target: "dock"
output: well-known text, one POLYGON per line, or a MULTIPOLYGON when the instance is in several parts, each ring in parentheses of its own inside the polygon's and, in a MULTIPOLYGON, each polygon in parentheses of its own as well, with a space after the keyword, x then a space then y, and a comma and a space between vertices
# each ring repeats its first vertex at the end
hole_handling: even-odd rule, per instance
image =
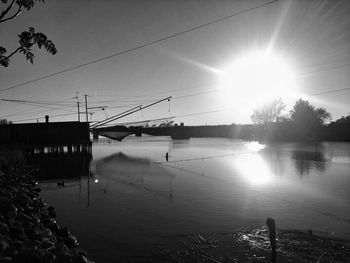
POLYGON ((86 122, 48 122, 44 123, 35 123, 13 124, 0 125, 0 146, 4 146, 10 148, 20 149, 24 154, 25 159, 28 163, 38 167, 40 171, 38 174, 38 179, 68 178, 85 176, 89 175, 89 166, 92 155, 92 144, 90 138, 89 124, 86 122))

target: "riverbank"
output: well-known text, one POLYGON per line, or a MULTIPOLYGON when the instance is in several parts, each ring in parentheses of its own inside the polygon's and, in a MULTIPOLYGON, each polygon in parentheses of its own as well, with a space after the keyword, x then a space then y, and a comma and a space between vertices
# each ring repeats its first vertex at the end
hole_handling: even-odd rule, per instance
MULTIPOLYGON (((213 234, 189 234, 165 236, 162 242, 153 246, 150 254, 146 256, 126 258, 120 262, 207 262, 213 263, 226 262, 251 262, 267 263, 271 262, 271 253, 268 230, 265 226, 258 229, 242 229, 234 232, 213 234)), ((292 262, 297 263, 315 262, 319 263, 340 262, 350 262, 350 241, 314 235, 311 231, 306 232, 291 230, 277 230, 277 262, 282 263, 292 262)))
POLYGON ((94 263, 88 257, 86 252, 80 248, 76 237, 72 235, 67 227, 60 227, 55 220, 56 214, 55 210, 52 206, 48 206, 40 197, 41 190, 37 185, 34 175, 36 171, 31 167, 24 164, 19 156, 13 153, 14 158, 10 161, 3 157, 1 158, 0 167, 0 262, 33 263, 43 262, 48 263, 72 262, 77 263, 94 263))

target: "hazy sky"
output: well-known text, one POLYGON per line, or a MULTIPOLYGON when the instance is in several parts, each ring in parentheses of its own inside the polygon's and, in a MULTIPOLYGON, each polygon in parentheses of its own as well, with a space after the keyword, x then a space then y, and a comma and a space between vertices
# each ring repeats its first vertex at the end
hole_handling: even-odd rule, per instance
MULTIPOLYGON (((75 91, 80 93, 79 101, 83 102, 83 94, 88 94, 89 106, 107 105, 106 112, 96 111, 91 120, 99 120, 132 107, 173 95, 170 105, 166 102, 120 121, 131 121, 176 116, 175 121, 190 125, 232 123, 249 123, 256 93, 252 91, 250 103, 239 97, 239 87, 231 87, 237 90, 237 97, 228 101, 220 90, 220 72, 237 58, 270 47, 273 52, 281 56, 294 72, 299 94, 307 95, 350 88, 350 0, 281 0, 209 25, 146 47, 15 88, 0 92, 1 99, 11 99, 45 101, 63 101, 55 105, 45 105, 51 109, 30 105, 0 101, 0 117, 15 121, 22 120, 33 121, 47 114, 51 116, 74 113, 75 91)), ((73 0, 47 0, 44 4, 38 3, 30 12, 24 12, 14 20, 0 24, 1 45, 10 50, 17 48, 17 34, 30 27, 45 33, 56 45, 58 52, 54 57, 43 50, 34 50, 36 56, 33 66, 20 55, 16 55, 8 68, 0 68, 1 90, 130 49, 268 2, 270 0, 127 0, 73 0)), ((312 104, 327 108, 336 119, 349 113, 350 90, 308 97, 312 104)), ((51 121, 76 120, 77 115, 57 116, 51 121)))

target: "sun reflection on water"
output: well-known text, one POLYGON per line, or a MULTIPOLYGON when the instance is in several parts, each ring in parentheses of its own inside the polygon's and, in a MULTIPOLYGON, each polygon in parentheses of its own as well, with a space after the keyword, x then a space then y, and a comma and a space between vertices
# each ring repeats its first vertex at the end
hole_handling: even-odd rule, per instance
POLYGON ((253 141, 255 142, 250 142, 245 144, 245 146, 248 150, 253 152, 257 152, 265 148, 266 146, 262 144, 259 143, 259 142, 253 141))
POLYGON ((273 178, 270 170, 268 166, 262 157, 256 153, 253 153, 243 157, 242 158, 238 158, 234 160, 234 166, 242 177, 251 184, 256 185, 265 185, 271 183, 273 178))

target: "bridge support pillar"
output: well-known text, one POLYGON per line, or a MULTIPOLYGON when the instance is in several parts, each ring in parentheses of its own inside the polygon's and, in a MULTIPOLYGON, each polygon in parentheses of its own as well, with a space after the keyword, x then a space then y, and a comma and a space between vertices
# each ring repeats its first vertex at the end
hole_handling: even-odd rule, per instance
POLYGON ((93 130, 93 140, 96 141, 98 140, 99 136, 98 131, 97 130, 93 130))

